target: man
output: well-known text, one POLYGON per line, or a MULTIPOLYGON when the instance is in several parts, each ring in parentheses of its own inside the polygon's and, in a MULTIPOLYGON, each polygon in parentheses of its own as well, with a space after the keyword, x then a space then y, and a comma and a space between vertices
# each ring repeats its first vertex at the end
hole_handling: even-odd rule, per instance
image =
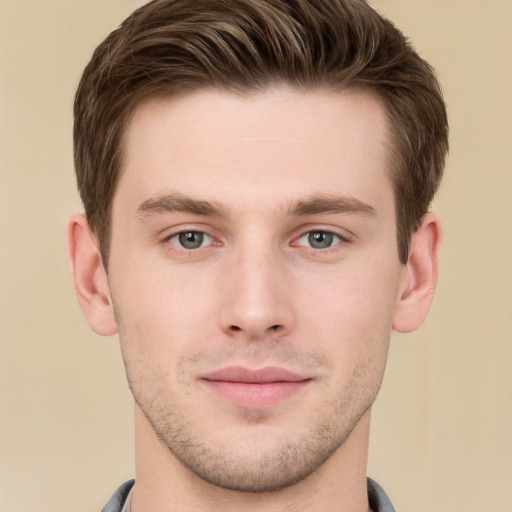
POLYGON ((69 219, 68 250, 78 299, 92 329, 103 336, 118 333, 128 380, 135 402, 136 440, 136 478, 120 488, 103 511, 159 512, 196 510, 391 511, 393 507, 382 489, 366 476, 370 411, 382 380, 391 332, 416 330, 426 316, 435 286, 441 233, 438 218, 427 210, 441 178, 447 146, 447 123, 443 100, 432 68, 416 54, 399 31, 360 0, 157 0, 139 9, 99 46, 85 71, 75 100, 75 163, 85 213, 69 219))

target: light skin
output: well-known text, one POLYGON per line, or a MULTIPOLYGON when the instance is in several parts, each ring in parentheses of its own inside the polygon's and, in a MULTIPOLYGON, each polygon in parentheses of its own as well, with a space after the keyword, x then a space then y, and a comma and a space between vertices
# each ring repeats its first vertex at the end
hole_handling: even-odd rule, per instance
POLYGON ((78 298, 92 329, 103 336, 118 333, 130 385, 135 399, 136 435, 136 477, 132 511, 217 510, 369 511, 365 480, 371 405, 382 381, 391 331, 410 332, 424 321, 434 292, 441 234, 437 216, 427 213, 412 238, 408 263, 401 264, 398 257, 393 192, 386 146, 388 132, 384 110, 376 98, 361 92, 298 91, 283 86, 253 96, 237 96, 219 91, 202 91, 176 98, 151 100, 139 105, 129 123, 123 172, 113 200, 112 237, 107 278, 95 238, 82 214, 71 217, 68 229, 68 253, 78 298))

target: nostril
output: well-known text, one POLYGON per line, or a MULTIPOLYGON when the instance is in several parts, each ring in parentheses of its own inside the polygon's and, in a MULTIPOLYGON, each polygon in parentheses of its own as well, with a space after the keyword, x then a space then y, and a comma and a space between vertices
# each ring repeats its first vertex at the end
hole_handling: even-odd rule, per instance
POLYGON ((280 327, 280 325, 275 324, 277 325, 273 325, 269 328, 273 330, 278 330, 280 327))
POLYGON ((239 326, 233 325, 231 327, 230 325, 230 330, 234 331, 238 332, 236 331, 240 331, 242 330, 239 326))

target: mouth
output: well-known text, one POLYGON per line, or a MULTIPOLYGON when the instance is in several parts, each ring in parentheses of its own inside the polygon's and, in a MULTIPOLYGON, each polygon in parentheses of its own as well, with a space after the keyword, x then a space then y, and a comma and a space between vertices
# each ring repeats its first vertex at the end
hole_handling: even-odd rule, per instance
POLYGON ((298 393, 312 382, 312 379, 279 367, 270 367, 254 370, 237 366, 223 368, 205 375, 200 379, 212 392, 236 406, 245 408, 258 409, 272 406, 298 393))

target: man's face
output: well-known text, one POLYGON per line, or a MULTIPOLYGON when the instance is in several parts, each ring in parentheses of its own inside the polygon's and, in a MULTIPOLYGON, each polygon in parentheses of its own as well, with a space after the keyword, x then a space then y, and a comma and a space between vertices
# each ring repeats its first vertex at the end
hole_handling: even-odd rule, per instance
POLYGON ((255 96, 241 97, 222 92, 203 91, 178 98, 146 102, 138 107, 128 127, 124 170, 114 198, 109 280, 128 377, 138 407, 174 458, 205 480, 232 489, 262 491, 285 487, 309 475, 338 450, 369 409, 381 384, 395 310, 406 271, 398 260, 393 193, 387 166, 385 113, 376 99, 364 93, 299 92, 283 87, 255 96))

